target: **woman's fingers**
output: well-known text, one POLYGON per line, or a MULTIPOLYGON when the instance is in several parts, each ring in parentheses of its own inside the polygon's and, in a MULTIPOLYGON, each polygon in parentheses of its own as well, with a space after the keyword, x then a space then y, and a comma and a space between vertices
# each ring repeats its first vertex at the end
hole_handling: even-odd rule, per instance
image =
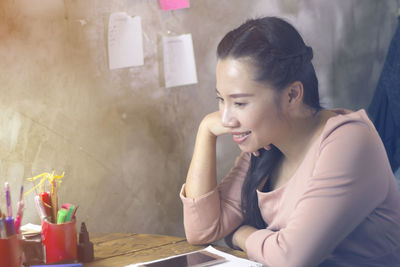
MULTIPOLYGON (((272 146, 271 148, 271 145, 266 145, 268 146, 264 146, 263 148, 268 151, 271 150, 272 146)), ((258 157, 260 154, 258 150, 254 152, 251 153, 256 157, 258 157)))
POLYGON ((220 113, 217 111, 206 115, 201 124, 205 125, 209 132, 215 136, 219 136, 225 134, 230 133, 231 129, 223 126, 222 123, 220 113))
POLYGON ((264 145, 264 149, 268 151, 271 150, 271 146, 269 145, 265 146, 264 145))

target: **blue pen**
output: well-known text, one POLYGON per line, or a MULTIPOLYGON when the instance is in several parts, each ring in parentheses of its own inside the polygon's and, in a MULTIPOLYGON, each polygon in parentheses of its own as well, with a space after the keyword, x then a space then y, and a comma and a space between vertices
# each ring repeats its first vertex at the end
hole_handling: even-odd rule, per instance
POLYGON ((10 188, 8 182, 5 182, 6 199, 8 214, 7 214, 8 216, 7 217, 11 218, 12 216, 11 198, 10 193, 10 188))
POLYGON ((7 237, 9 237, 16 234, 15 228, 14 221, 12 217, 7 217, 5 220, 5 228, 7 237))
POLYGON ((5 182, 6 199, 7 205, 8 216, 5 218, 4 222, 5 226, 6 234, 8 237, 13 235, 16 234, 15 230, 14 221, 12 217, 11 197, 10 192, 10 188, 8 182, 5 182))

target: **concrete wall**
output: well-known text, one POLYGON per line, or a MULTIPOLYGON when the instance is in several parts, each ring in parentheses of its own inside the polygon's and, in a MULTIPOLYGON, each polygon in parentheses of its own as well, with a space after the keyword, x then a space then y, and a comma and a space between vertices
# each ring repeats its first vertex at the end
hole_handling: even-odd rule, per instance
MULTIPOLYGON (((161 11, 158 0, 1 0, 0 8, 0 182, 10 181, 15 205, 19 186, 24 179, 47 171, 66 172, 60 190, 60 202, 71 202, 80 205, 77 215, 79 221, 86 221, 89 232, 138 232, 183 235, 181 204, 177 194, 184 180, 191 157, 197 125, 203 116, 217 108, 215 97, 215 46, 226 32, 250 17, 272 15, 285 17, 299 29, 308 44, 314 48, 314 62, 319 76, 322 100, 326 107, 367 108, 383 65, 389 43, 396 26, 397 0, 300 0, 191 0, 191 8, 174 11, 161 11), (109 71, 106 44, 108 16, 114 11, 124 11, 133 16, 142 16, 145 60, 144 66, 109 71), (160 86, 158 42, 160 36, 169 33, 192 33, 199 80, 199 84, 166 89, 160 86)), ((228 171, 238 151, 229 137, 223 137, 218 144, 219 178, 228 171)), ((25 198, 26 208, 23 223, 39 223, 31 194, 25 198)), ((5 202, 1 200, 0 207, 5 210, 5 202)), ((33 185, 24 181, 27 190, 33 185)))

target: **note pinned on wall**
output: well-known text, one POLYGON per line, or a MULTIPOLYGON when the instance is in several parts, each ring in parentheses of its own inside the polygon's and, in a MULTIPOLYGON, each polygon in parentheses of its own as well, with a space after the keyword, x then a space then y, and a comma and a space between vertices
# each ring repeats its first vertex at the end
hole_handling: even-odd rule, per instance
POLYGON ((108 33, 108 44, 109 66, 110 69, 115 69, 134 66, 139 66, 144 64, 143 51, 143 41, 142 34, 141 17, 138 16, 132 17, 123 12, 111 13, 109 20, 108 33))
POLYGON ((192 34, 184 34, 182 35, 172 37, 168 36, 163 36, 162 41, 163 53, 165 86, 166 88, 171 87, 198 83, 197 77, 195 61, 192 38, 192 34))
POLYGON ((160 3, 163 10, 174 10, 178 9, 187 8, 189 7, 189 0, 160 0, 160 3))

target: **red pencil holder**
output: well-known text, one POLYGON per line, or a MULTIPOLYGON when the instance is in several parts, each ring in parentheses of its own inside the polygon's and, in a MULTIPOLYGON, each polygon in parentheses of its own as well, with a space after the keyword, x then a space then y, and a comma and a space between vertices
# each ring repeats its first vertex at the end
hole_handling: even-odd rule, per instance
POLYGON ((48 222, 44 220, 42 223, 42 242, 44 254, 45 263, 51 263, 73 261, 77 259, 77 241, 76 222, 75 220, 65 223, 59 224, 55 224, 48 222))
POLYGON ((14 235, 12 236, 4 239, 0 239, 0 267, 20 267, 22 264, 22 259, 23 251, 21 235, 14 235))

